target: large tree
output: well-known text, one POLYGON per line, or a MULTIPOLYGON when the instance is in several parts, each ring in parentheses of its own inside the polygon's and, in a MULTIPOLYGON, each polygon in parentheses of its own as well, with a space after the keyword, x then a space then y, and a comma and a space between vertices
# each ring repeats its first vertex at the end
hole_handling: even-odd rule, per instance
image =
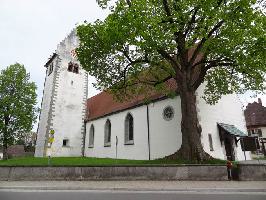
POLYGON ((37 110, 35 106, 37 102, 36 86, 35 83, 30 81, 30 75, 26 71, 23 65, 17 64, 12 65, 1 71, 0 76, 0 140, 3 145, 3 160, 7 159, 7 147, 13 144, 21 138, 25 132, 30 132, 32 128, 33 123, 36 119, 37 110))
MULTIPOLYGON (((266 52, 266 41, 265 37, 266 21, 263 11, 264 1, 248 0, 118 0, 114 5, 109 7, 111 11, 110 15, 103 21, 97 21, 93 23, 86 23, 77 27, 80 45, 77 50, 78 58, 85 70, 96 77, 98 89, 107 89, 115 94, 119 94, 122 99, 133 94, 149 93, 153 87, 158 91, 167 92, 167 83, 171 80, 177 84, 177 92, 181 99, 182 121, 181 125, 182 137, 182 146, 171 158, 180 157, 185 159, 201 161, 210 157, 204 152, 201 142, 201 128, 197 117, 195 92, 204 81, 205 83, 205 93, 204 97, 207 102, 212 104, 217 102, 222 95, 238 92, 242 93, 247 90, 264 91, 264 78, 266 70, 265 62, 266 52)), ((97 0, 101 7, 108 7, 108 0, 97 0)))

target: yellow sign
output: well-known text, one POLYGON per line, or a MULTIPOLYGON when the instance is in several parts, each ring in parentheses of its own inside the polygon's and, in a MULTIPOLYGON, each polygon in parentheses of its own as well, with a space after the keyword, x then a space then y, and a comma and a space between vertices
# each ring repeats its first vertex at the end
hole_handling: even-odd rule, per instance
POLYGON ((50 134, 52 134, 52 135, 56 132, 53 130, 54 129, 50 130, 50 134))
POLYGON ((49 138, 49 143, 53 144, 52 143, 54 142, 54 138, 52 137, 49 138))

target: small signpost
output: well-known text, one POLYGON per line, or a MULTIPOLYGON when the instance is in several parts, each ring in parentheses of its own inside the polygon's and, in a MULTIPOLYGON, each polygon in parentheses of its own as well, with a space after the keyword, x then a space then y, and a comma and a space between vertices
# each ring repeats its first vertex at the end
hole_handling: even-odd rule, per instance
POLYGON ((52 144, 54 141, 54 136, 55 132, 52 128, 49 133, 49 137, 48 141, 50 149, 50 151, 48 153, 48 166, 52 165, 51 164, 51 148, 52 144))

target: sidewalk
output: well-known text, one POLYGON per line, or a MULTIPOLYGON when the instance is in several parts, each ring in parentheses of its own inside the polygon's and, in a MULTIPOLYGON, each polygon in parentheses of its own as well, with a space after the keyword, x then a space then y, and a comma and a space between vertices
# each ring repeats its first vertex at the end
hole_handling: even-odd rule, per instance
POLYGON ((266 192, 266 181, 202 181, 0 181, 0 189, 8 189, 31 190, 113 190, 120 191, 118 190, 127 191, 215 191, 238 192, 266 192))

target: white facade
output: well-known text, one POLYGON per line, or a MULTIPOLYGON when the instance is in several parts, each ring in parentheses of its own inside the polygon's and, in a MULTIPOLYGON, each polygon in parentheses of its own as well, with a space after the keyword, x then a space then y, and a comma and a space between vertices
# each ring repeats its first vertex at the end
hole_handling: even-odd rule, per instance
POLYGON ((72 31, 70 35, 58 45, 56 52, 52 58, 48 62, 46 66, 47 70, 41 112, 37 138, 37 144, 35 154, 36 157, 41 157, 50 154, 53 156, 82 156, 84 135, 84 122, 86 110, 87 88, 87 73, 81 68, 76 58, 73 50, 77 47, 78 43, 75 31, 72 31), (48 143, 49 134, 51 130, 55 130, 54 141, 51 147, 48 143), (78 72, 69 71, 69 62, 79 65, 78 72), (52 73, 50 69, 53 64, 53 68, 52 73))
POLYGON ((266 127, 260 127, 260 128, 262 131, 262 137, 265 138, 266 138, 266 127))
MULTIPOLYGON (((215 158, 226 159, 226 156, 224 142, 221 143, 219 134, 217 126, 217 122, 218 123, 232 124, 233 125, 245 133, 247 133, 246 124, 241 102, 235 94, 223 96, 216 105, 211 105, 207 104, 200 96, 204 95, 203 94, 203 86, 198 89, 199 96, 198 97, 198 114, 200 123, 202 127, 202 143, 205 151, 215 158), (212 134, 213 146, 214 151, 210 151, 209 143, 208 138, 208 134, 212 134)), ((238 141, 237 146, 233 142, 236 160, 244 160, 245 158, 244 153, 241 149, 240 141, 239 143, 238 141)), ((250 159, 250 152, 246 152, 246 159, 250 159)))
MULTIPOLYGON (((116 135, 118 139, 117 152, 117 158, 124 159, 133 159, 142 160, 162 158, 175 152, 181 147, 182 140, 181 127, 181 110, 180 97, 178 96, 172 99, 167 99, 158 101, 132 109, 126 110, 116 114, 90 121, 86 124, 87 134, 86 133, 85 152, 85 156, 89 157, 114 158, 116 157, 116 135), (134 145, 128 145, 124 144, 125 130, 124 120, 129 112, 134 117, 134 145), (104 147, 104 126, 107 119, 111 121, 112 126, 111 135, 111 147, 104 147), (168 106, 174 107, 174 116, 172 120, 168 121, 163 118, 163 109, 168 106), (93 124, 95 130, 94 137, 94 146, 89 148, 89 131, 92 124, 93 124), (149 133, 148 130, 148 119, 149 121, 149 133), (147 117, 147 109, 148 111, 148 117, 147 117)), ((231 95, 225 96, 215 105, 209 105, 200 97, 203 91, 202 87, 198 90, 197 105, 199 113, 199 117, 202 128, 202 143, 205 151, 215 158, 226 159, 225 147, 223 143, 220 139, 217 123, 225 123, 232 124, 244 132, 246 131, 244 116, 241 103, 236 95, 231 95), (210 150, 209 138, 208 134, 211 134, 213 143, 213 151, 210 150)), ((244 160, 244 154, 241 149, 240 142, 238 142, 237 147, 234 143, 235 160, 244 160)), ((246 151, 246 158, 250 160, 250 153, 246 151)))

